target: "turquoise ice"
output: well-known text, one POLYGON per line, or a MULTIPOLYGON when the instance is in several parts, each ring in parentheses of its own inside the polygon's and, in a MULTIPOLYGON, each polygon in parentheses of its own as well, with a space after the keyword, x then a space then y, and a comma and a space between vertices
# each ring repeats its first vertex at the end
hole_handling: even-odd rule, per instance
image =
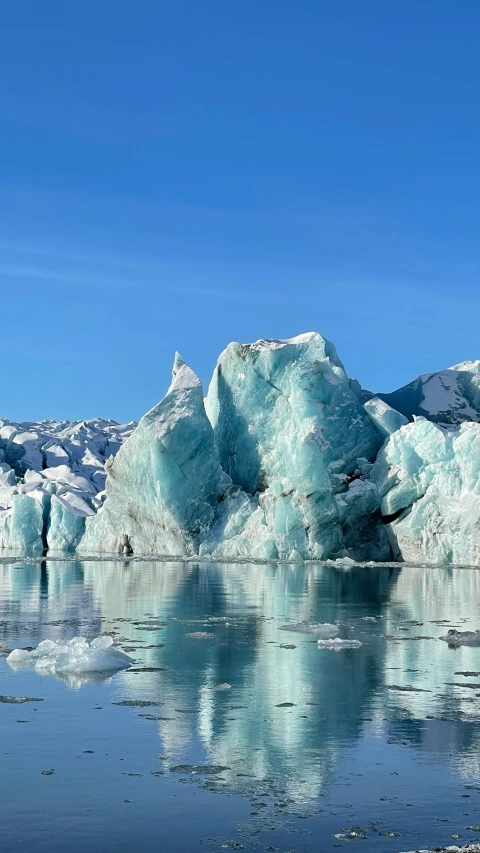
POLYGON ((94 518, 87 520, 85 534, 79 546, 80 551, 126 552, 186 555, 198 553, 198 543, 213 521, 216 506, 229 481, 220 468, 212 428, 205 412, 202 386, 198 378, 177 354, 175 360, 171 385, 164 399, 141 419, 137 428, 115 456, 107 462, 106 500, 94 518))
POLYGON ((466 422, 459 427, 448 429, 420 417, 393 434, 383 447, 372 471, 372 478, 377 485, 381 495, 381 511, 389 530, 395 557, 410 562, 424 562, 432 564, 455 564, 480 565, 480 425, 466 422))
POLYGON ((391 395, 363 393, 358 383, 348 377, 333 345, 316 332, 285 340, 261 340, 251 344, 231 343, 220 356, 205 400, 200 378, 176 355, 170 387, 162 401, 136 424, 118 425, 111 421, 52 422, 15 424, 0 421, 0 548, 25 553, 64 552, 178 556, 237 560, 312 560, 341 559, 480 565, 480 362, 466 362, 449 370, 423 376, 391 395))

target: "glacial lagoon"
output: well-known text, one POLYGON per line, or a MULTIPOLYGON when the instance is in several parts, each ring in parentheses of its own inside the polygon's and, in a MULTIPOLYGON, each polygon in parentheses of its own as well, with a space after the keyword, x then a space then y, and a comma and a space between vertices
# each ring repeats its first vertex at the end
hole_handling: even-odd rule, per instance
POLYGON ((129 853, 241 850, 307 853, 343 849, 357 839, 361 849, 394 853, 437 845, 462 844, 480 838, 480 647, 453 648, 442 639, 451 630, 474 630, 480 627, 480 571, 448 567, 299 565, 185 562, 4 559, 0 564, 0 755, 1 777, 0 835, 2 851, 129 853), (110 634, 117 648, 135 660, 131 668, 115 673, 49 674, 5 660, 13 648, 33 648, 46 639, 61 643, 81 635, 90 639, 110 634), (313 622, 336 626, 339 637, 362 645, 332 649, 318 644, 313 622))

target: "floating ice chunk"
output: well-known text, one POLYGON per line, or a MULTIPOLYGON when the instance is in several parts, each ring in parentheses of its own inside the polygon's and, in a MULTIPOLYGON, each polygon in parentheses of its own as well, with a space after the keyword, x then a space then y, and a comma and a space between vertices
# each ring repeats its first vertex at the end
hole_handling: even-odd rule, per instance
POLYGON ((84 637, 76 637, 64 644, 48 640, 41 642, 37 648, 30 652, 20 649, 13 650, 7 658, 7 662, 13 666, 18 665, 33 665, 36 670, 43 673, 80 675, 84 674, 112 672, 127 668, 134 662, 130 657, 114 647, 112 638, 103 636, 94 639, 90 644, 84 637))
POLYGON ((43 698, 29 697, 14 697, 6 695, 0 695, 0 703, 9 704, 22 704, 30 702, 35 702, 35 703, 43 701, 43 698))
POLYGON ((27 662, 31 660, 31 654, 29 651, 22 649, 14 649, 8 656, 8 661, 11 663, 22 663, 27 662))
POLYGON ((361 641, 353 639, 343 639, 337 637, 329 639, 321 639, 317 640, 317 646, 321 648, 326 648, 334 650, 349 649, 353 649, 360 648, 363 644, 361 641))
POLYGON ((336 637, 339 633, 339 629, 337 625, 329 623, 323 623, 303 621, 304 622, 288 624, 281 626, 279 630, 298 633, 302 633, 314 635, 314 636, 328 639, 336 637))
POLYGON ((459 647, 460 646, 480 646, 480 630, 472 631, 459 631, 455 629, 450 629, 446 635, 440 638, 451 646, 459 647))
POLYGON ((111 648, 113 645, 113 638, 108 635, 103 635, 94 639, 90 644, 91 648, 100 649, 105 650, 111 648))

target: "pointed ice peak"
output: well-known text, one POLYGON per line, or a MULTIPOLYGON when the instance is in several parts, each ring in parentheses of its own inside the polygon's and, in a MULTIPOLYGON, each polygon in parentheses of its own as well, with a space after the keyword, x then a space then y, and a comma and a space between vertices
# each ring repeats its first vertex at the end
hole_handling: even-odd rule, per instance
POLYGON ((178 351, 175 351, 174 362, 172 372, 172 379, 174 379, 180 371, 182 367, 187 366, 183 359, 178 351))
POLYGON ((168 394, 173 391, 179 391, 182 389, 187 389, 200 386, 201 388, 201 382, 195 373, 186 363, 178 352, 176 351, 172 371, 172 381, 167 393, 168 394))

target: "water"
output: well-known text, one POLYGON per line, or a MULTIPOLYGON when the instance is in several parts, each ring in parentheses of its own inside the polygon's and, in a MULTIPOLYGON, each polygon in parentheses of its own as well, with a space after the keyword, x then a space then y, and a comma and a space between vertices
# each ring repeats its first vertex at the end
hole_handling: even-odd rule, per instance
POLYGON ((42 702, 0 705, 0 842, 2 851, 57 851, 109 853, 243 850, 305 853, 346 848, 351 842, 335 835, 361 835, 360 849, 395 852, 443 844, 466 843, 479 838, 480 810, 480 648, 451 649, 439 639, 450 628, 480 628, 480 571, 458 569, 390 568, 159 563, 51 561, 0 563, 0 695, 41 698, 42 702), (8 648, 110 632, 118 645, 136 660, 134 668, 107 678, 62 680, 27 669, 15 671, 5 661, 8 648), (339 624, 340 637, 362 640, 361 648, 336 651, 318 647, 310 634, 279 630, 281 626, 305 620, 339 624))

